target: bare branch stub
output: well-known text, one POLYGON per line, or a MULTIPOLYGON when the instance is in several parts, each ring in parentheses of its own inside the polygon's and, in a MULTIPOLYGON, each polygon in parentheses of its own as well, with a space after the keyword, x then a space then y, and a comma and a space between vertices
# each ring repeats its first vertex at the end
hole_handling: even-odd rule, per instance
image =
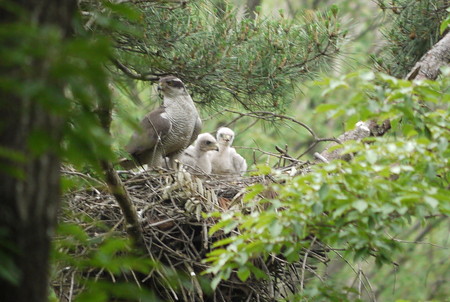
POLYGON ((124 64, 119 61, 120 60, 114 59, 112 57, 111 61, 114 65, 128 77, 132 79, 144 81, 156 82, 160 79, 160 75, 139 73, 131 69, 124 64))

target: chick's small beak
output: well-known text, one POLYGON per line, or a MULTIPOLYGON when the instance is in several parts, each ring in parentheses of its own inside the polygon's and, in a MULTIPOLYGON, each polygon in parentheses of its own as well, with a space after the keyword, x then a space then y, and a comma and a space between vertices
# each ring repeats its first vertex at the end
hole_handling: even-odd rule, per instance
POLYGON ((219 151, 219 147, 218 144, 215 144, 214 147, 216 147, 212 150, 219 151))

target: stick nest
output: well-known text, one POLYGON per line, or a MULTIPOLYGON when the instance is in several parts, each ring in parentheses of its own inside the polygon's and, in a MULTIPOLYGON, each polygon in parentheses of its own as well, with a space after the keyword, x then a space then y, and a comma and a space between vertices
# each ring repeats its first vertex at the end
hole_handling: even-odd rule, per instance
MULTIPOLYGON (((209 267, 202 261, 207 253, 211 251, 213 243, 228 236, 219 231, 212 236, 208 234, 209 228, 217 222, 217 218, 203 216, 202 213, 233 211, 250 211, 242 203, 241 198, 247 186, 257 183, 268 183, 274 180, 268 176, 259 176, 229 180, 215 180, 211 178, 199 178, 183 171, 171 172, 166 171, 152 172, 144 171, 139 173, 127 172, 120 173, 124 186, 130 195, 140 221, 149 258, 180 272, 184 272, 191 286, 169 286, 161 282, 162 276, 156 270, 150 275, 142 276, 134 272, 124 274, 123 278, 136 282, 139 286, 148 287, 164 301, 273 301, 299 291, 301 285, 307 282, 308 278, 320 278, 315 272, 315 266, 301 262, 290 264, 282 257, 274 255, 265 261, 262 257, 251 260, 255 266, 272 277, 268 280, 250 278, 244 283, 233 273, 229 279, 221 281, 215 291, 206 293, 201 285, 202 279, 212 279, 212 276, 201 276, 201 272, 209 267)), ((107 185, 100 185, 69 193, 64 196, 65 204, 60 220, 81 226, 91 238, 101 238, 115 232, 126 238, 126 225, 120 208, 113 196, 107 190, 107 185), (108 227, 99 229, 96 225, 100 221, 108 227)), ((73 280, 75 275, 86 277, 107 278, 115 282, 115 277, 102 270, 80 271, 74 268, 66 267, 59 270, 53 287, 61 301, 68 301, 84 288, 73 280)), ((314 243, 315 247, 301 252, 308 257, 314 258, 316 263, 329 261, 319 243, 314 243)), ((67 169, 62 172, 76 178, 89 179, 89 176, 67 169)), ((74 251, 65 251, 75 257, 87 251, 78 249, 74 251)), ((251 209, 253 212, 264 209, 251 209)))

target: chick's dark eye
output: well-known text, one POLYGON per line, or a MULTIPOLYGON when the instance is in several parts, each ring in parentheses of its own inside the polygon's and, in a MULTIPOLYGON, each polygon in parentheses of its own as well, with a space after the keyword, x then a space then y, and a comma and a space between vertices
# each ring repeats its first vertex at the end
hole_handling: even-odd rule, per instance
POLYGON ((212 144, 212 142, 210 141, 206 141, 207 146, 208 145, 212 144))

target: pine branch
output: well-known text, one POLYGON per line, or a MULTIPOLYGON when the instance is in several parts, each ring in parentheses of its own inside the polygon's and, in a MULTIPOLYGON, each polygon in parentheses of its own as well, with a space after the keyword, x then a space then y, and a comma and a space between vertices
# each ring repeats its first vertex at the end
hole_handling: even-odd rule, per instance
POLYGON ((157 76, 152 74, 148 74, 136 73, 138 72, 132 70, 128 67, 116 59, 111 59, 112 63, 127 76, 132 79, 138 80, 155 82, 159 80, 159 76, 157 76))

